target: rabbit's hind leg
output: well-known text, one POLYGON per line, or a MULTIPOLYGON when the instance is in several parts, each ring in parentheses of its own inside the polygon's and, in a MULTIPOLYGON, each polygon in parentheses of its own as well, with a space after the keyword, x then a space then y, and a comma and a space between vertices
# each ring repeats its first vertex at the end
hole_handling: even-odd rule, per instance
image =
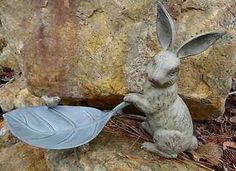
POLYGON ((141 148, 145 150, 146 151, 147 151, 158 154, 159 155, 166 158, 177 158, 177 154, 168 154, 164 152, 163 152, 156 148, 155 144, 150 142, 144 142, 141 146, 141 148))
POLYGON ((141 130, 142 129, 151 135, 153 135, 153 131, 152 131, 148 122, 147 121, 143 121, 140 125, 141 130))
POLYGON ((154 132, 154 134, 153 138, 155 142, 155 145, 158 150, 168 154, 171 155, 176 155, 177 157, 177 154, 186 150, 187 150, 192 142, 192 138, 187 138, 184 134, 179 131, 173 130, 166 130, 162 129, 164 130, 158 130, 154 132))

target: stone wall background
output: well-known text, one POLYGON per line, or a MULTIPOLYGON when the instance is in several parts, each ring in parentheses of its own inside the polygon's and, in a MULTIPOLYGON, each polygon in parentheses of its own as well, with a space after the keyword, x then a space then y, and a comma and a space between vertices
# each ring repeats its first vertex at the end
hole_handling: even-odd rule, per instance
MULTIPOLYGON (((0 0, 0 66, 10 67, 17 73, 23 72, 14 82, 0 89, 0 106, 5 111, 18 107, 40 104, 40 95, 57 95, 63 98, 63 103, 75 104, 79 101, 85 101, 87 105, 101 106, 107 108, 118 103, 127 92, 142 92, 142 85, 145 80, 145 66, 160 49, 156 35, 155 25, 156 1, 152 0, 65 0, 59 1, 51 0, 0 0)), ((224 103, 231 86, 231 76, 235 74, 236 34, 236 4, 235 0, 164 0, 163 3, 174 20, 177 33, 176 48, 184 41, 197 34, 214 30, 227 31, 226 35, 211 48, 200 55, 182 60, 179 83, 179 92, 189 107, 194 119, 213 119, 224 112, 224 103)))

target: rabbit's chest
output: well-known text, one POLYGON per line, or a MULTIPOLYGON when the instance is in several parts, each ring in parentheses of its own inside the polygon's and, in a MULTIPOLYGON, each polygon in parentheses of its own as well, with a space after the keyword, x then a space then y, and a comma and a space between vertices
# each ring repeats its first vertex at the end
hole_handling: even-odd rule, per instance
POLYGON ((147 98, 149 102, 154 103, 157 105, 161 106, 165 106, 171 103, 171 102, 174 97, 173 98, 174 93, 170 92, 160 93, 155 92, 151 92, 147 94, 147 98))
POLYGON ((169 87, 171 88, 162 89, 152 88, 154 89, 149 89, 145 94, 146 97, 149 102, 149 103, 154 104, 151 106, 156 106, 154 107, 158 110, 166 109, 170 107, 169 106, 173 104, 177 96, 177 92, 176 87, 169 87))

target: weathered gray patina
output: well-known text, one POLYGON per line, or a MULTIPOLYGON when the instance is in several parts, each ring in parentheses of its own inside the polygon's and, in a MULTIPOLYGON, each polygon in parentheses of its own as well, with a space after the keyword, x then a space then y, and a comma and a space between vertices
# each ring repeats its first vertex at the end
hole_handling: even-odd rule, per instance
POLYGON ((91 107, 73 106, 63 106, 57 105, 61 99, 58 97, 52 97, 44 96, 43 99, 47 106, 40 106, 20 108, 7 113, 3 115, 9 129, 14 136, 18 138, 24 142, 34 146, 43 148, 48 149, 66 149, 81 146, 89 142, 97 136, 102 130, 105 125, 113 115, 114 115, 120 110, 130 104, 129 103, 123 102, 118 105, 111 111, 104 112, 97 109, 91 107))
POLYGON ((180 58, 181 58, 198 54, 206 50, 218 39, 225 34, 221 32, 211 32, 199 35, 187 41, 174 53, 171 51, 175 36, 175 31, 173 22, 170 16, 162 4, 158 2, 157 17, 157 35, 162 48, 162 51, 155 55, 154 59, 147 65, 147 80, 144 86, 144 94, 131 93, 125 96, 124 101, 132 103, 146 114, 148 120, 141 124, 142 128, 148 132, 153 136, 154 143, 146 142, 142 144, 142 148, 148 151, 153 152, 168 158, 176 158, 178 153, 197 147, 198 143, 196 138, 193 134, 193 125, 189 110, 183 100, 179 96, 177 92, 177 86, 176 81, 178 77, 178 73, 180 64, 180 58))

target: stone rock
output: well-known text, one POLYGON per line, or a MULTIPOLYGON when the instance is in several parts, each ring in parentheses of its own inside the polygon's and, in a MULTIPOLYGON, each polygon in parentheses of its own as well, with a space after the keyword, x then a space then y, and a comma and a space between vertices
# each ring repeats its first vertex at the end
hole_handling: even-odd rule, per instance
POLYGON ((0 105, 3 111, 9 111, 15 108, 15 106, 14 102, 18 93, 26 86, 25 84, 25 80, 23 79, 18 79, 13 82, 5 85, 1 88, 0 89, 0 105))
POLYGON ((35 96, 31 93, 30 93, 26 87, 25 78, 24 80, 23 77, 19 79, 17 79, 13 82, 8 83, 1 88, 0 91, 0 105, 3 111, 9 111, 15 108, 30 106, 33 106, 42 105, 43 103, 41 99, 41 98, 35 96))
MULTIPOLYGON (((107 107, 116 103, 122 99, 123 95, 129 92, 142 92, 142 85, 145 80, 145 66, 160 49, 156 36, 155 25, 156 1, 151 0, 123 1, 90 0, 72 1, 65 0, 61 1, 35 0, 29 1, 9 0, 2 0, 0 4, 1 18, 0 33, 7 43, 0 55, 0 62, 23 72, 23 76, 26 77, 28 90, 39 97, 43 95, 58 95, 67 102, 78 101, 84 101, 90 105, 101 105, 107 107)), ((184 99, 189 107, 194 119, 210 119, 215 118, 224 112, 224 103, 231 86, 230 76, 235 73, 236 35, 236 20, 233 14, 236 4, 235 0, 224 0, 220 1, 202 0, 197 1, 189 0, 166 0, 164 4, 175 21, 177 33, 176 48, 185 40, 198 33, 215 30, 228 31, 226 35, 211 48, 200 55, 182 60, 182 65, 179 82, 180 94, 184 99)))
POLYGON ((44 151, 34 148, 30 147, 27 145, 21 143, 17 143, 7 148, 1 149, 0 150, 0 170, 9 171, 13 170, 16 171, 49 171, 44 158, 44 151))
POLYGON ((7 47, 3 49, 1 53, 0 51, 0 66, 3 67, 11 68, 16 74, 18 74, 21 72, 20 65, 21 64, 20 60, 23 59, 18 57, 20 56, 16 55, 15 49, 8 47, 7 47))
POLYGON ((231 77, 235 72, 235 59, 236 48, 235 40, 236 31, 235 18, 230 13, 236 6, 235 1, 194 1, 190 0, 183 3, 182 12, 178 18, 177 30, 179 34, 177 38, 178 42, 185 40, 193 35, 213 30, 217 30, 226 31, 227 34, 216 44, 209 50, 197 56, 187 59, 182 60, 182 67, 180 73, 179 85, 180 93, 189 107, 194 119, 206 119, 215 118, 224 112, 224 108, 225 100, 231 87, 231 77))
POLYGON ((22 89, 16 96, 14 100, 15 100, 14 102, 14 106, 17 108, 22 107, 35 106, 39 106, 44 104, 41 98, 37 97, 30 93, 28 89, 26 88, 24 89, 22 89))
POLYGON ((62 150, 58 151, 58 150, 53 151, 49 151, 45 153, 46 161, 47 164, 50 169, 50 170, 61 171, 80 171, 84 170, 82 166, 78 161, 78 159, 75 153, 72 152, 74 152, 73 148, 72 150, 62 150))
POLYGON ((45 153, 46 160, 50 170, 62 171, 81 171, 119 171, 121 170, 126 171, 133 170, 142 171, 171 170, 182 171, 193 170, 195 171, 206 170, 202 168, 197 166, 192 162, 182 162, 175 160, 167 160, 159 157, 150 153, 146 152, 140 148, 141 141, 133 144, 129 142, 135 142, 135 138, 127 138, 123 135, 117 135, 108 131, 106 128, 97 138, 90 143, 90 150, 86 152, 80 153, 77 152, 76 149, 57 151, 49 151, 45 153), (131 141, 126 141, 128 139, 131 141))
POLYGON ((7 148, 17 143, 18 141, 18 139, 14 137, 13 136, 10 132, 8 128, 7 127, 4 122, 0 121, 0 151, 5 148, 7 148))
POLYGON ((12 136, 12 134, 7 130, 6 126, 2 120, 0 120, 0 170, 5 171, 13 171, 11 170, 18 171, 49 171, 44 158, 44 151, 42 150, 37 149, 25 144, 19 142, 19 140, 12 136))

